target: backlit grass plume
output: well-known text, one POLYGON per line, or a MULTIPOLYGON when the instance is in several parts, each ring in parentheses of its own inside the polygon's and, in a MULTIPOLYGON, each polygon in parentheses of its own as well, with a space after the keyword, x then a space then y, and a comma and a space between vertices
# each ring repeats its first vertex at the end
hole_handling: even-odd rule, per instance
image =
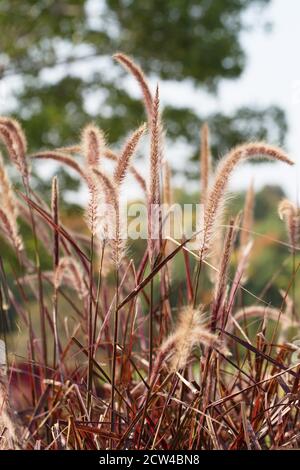
POLYGON ((158 211, 155 209, 160 202, 160 167, 162 160, 162 144, 161 140, 162 134, 162 128, 159 107, 159 90, 157 85, 155 96, 153 97, 143 72, 140 67, 136 65, 132 59, 122 53, 114 54, 114 58, 124 66, 136 79, 141 89, 143 95, 145 107, 148 119, 148 124, 150 135, 150 176, 148 198, 148 243, 149 257, 152 263, 156 244, 155 241, 159 236, 159 232, 161 229, 158 211))
POLYGON ((116 266, 119 267, 125 254, 126 244, 123 232, 122 216, 121 212, 119 191, 115 183, 111 179, 111 178, 101 171, 94 169, 94 172, 98 179, 98 183, 102 186, 105 196, 105 203, 106 207, 104 208, 107 226, 105 227, 106 237, 112 249, 113 256, 112 258, 116 266))
POLYGON ((263 142, 256 142, 238 146, 229 152, 220 162, 216 171, 212 186, 208 194, 204 217, 204 229, 203 242, 201 251, 203 256, 207 253, 210 247, 216 225, 221 222, 222 210, 224 205, 227 186, 232 173, 239 163, 252 159, 257 159, 266 158, 272 160, 276 160, 293 166, 293 162, 285 152, 279 148, 267 144, 263 142))
POLYGON ((19 123, 14 119, 6 117, 0 117, 0 139, 5 145, 9 155, 12 161, 19 171, 23 179, 26 184, 28 183, 28 177, 29 173, 27 161, 26 162, 27 143, 25 135, 19 123))
POLYGON ((300 233, 300 209, 292 202, 287 199, 283 199, 280 203, 278 207, 278 213, 281 220, 284 220, 289 238, 292 250, 299 245, 300 233))
POLYGON ((114 173, 114 180, 116 185, 119 186, 121 185, 130 167, 130 163, 133 156, 136 151, 139 142, 142 136, 146 130, 146 125, 144 124, 138 128, 129 138, 125 144, 123 149, 118 160, 114 173))
MULTIPOLYGON (((128 169, 128 170, 133 176, 140 187, 145 196, 147 197, 148 192, 147 191, 147 183, 145 179, 142 175, 140 171, 137 170, 135 166, 131 164, 128 169)), ((116 162, 119 160, 119 156, 114 152, 107 148, 106 150, 105 148, 105 157, 110 160, 116 162)))
POLYGON ((0 193, 1 207, 12 217, 13 217, 15 220, 18 214, 17 202, 15 196, 10 179, 6 170, 2 155, 0 154, 0 193))
POLYGON ((241 230, 240 239, 240 248, 241 250, 245 249, 247 245, 251 238, 251 231, 253 226, 254 218, 254 191, 253 182, 251 182, 248 188, 246 195, 245 203, 243 213, 241 230))
POLYGON ((89 124, 83 129, 81 137, 81 148, 87 164, 90 167, 96 167, 99 165, 100 159, 104 152, 105 144, 105 140, 103 132, 98 127, 93 124, 89 124))
POLYGON ((115 60, 116 60, 126 68, 134 77, 137 81, 141 89, 143 95, 145 107, 148 115, 151 119, 152 114, 153 98, 147 82, 143 72, 139 66, 128 56, 122 53, 118 53, 113 56, 115 60))
POLYGON ((9 214, 2 209, 0 207, 0 228, 6 239, 17 251, 18 253, 22 251, 23 249, 23 243, 21 238, 19 235, 17 226, 14 219, 10 218, 9 214))
POLYGON ((155 254, 155 248, 157 245, 157 241, 160 237, 161 225, 160 215, 158 212, 158 208, 161 202, 160 187, 160 170, 162 162, 162 151, 161 144, 162 130, 159 106, 159 90, 157 86, 153 102, 151 119, 149 124, 150 128, 150 176, 149 189, 148 212, 148 242, 149 258, 151 263, 153 262, 153 258, 155 254))
POLYGON ((53 160, 58 162, 69 167, 85 180, 87 180, 87 176, 85 172, 83 167, 73 158, 65 152, 53 150, 54 151, 44 151, 36 153, 31 155, 31 159, 40 159, 53 160))
POLYGON ((236 227, 238 224, 239 217, 237 217, 237 221, 231 221, 224 241, 223 251, 220 258, 218 269, 218 275, 216 279, 214 297, 212 305, 211 322, 211 328, 214 332, 222 315, 222 327, 226 323, 225 310, 224 304, 226 296, 228 280, 228 272, 230 264, 230 259, 232 252, 236 234, 236 227))
POLYGON ((23 243, 22 238, 19 233, 18 222, 17 224, 18 208, 17 203, 10 180, 5 167, 3 159, 1 153, 0 155, 0 225, 0 229, 5 236, 6 240, 19 252, 23 250, 23 243))
POLYGON ((157 371, 162 365, 165 360, 169 360, 169 369, 172 371, 176 371, 184 368, 187 364, 189 358, 195 346, 199 346, 201 344, 208 347, 214 347, 220 350, 224 353, 228 353, 227 349, 224 349, 217 335, 210 331, 207 321, 207 315, 203 313, 203 309, 194 309, 191 307, 187 307, 181 310, 174 332, 161 345, 157 360, 161 363, 156 363, 154 367, 154 371, 157 371))

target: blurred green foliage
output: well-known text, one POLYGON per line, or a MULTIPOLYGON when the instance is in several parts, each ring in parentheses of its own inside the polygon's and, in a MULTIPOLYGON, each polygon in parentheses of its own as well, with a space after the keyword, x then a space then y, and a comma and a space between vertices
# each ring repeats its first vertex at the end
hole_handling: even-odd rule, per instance
MULTIPOLYGON (((53 0, 1 0, 0 5, 1 46, 0 51, 0 75, 4 80, 2 95, 9 80, 18 78, 18 86, 13 87, 15 103, 11 112, 21 120, 28 137, 30 152, 45 147, 66 145, 78 140, 79 131, 86 122, 92 119, 105 131, 111 144, 117 143, 145 117, 140 99, 128 92, 123 79, 127 75, 118 64, 114 64, 111 55, 119 49, 133 56, 153 79, 178 82, 189 81, 194 87, 195 95, 200 88, 215 94, 222 79, 237 79, 243 71, 246 63, 245 52, 241 44, 241 33, 251 28, 263 8, 270 0, 153 0, 148 1, 132 0, 62 0, 58 2, 53 0), (249 24, 247 10, 255 10, 249 24), (93 111, 87 104, 88 100, 93 103, 93 111)), ((219 112, 208 115, 202 111, 173 104, 166 107, 164 115, 169 140, 189 143, 191 157, 195 157, 199 144, 199 127, 204 120, 208 121, 212 130, 212 143, 213 155, 217 156, 236 144, 249 139, 265 138, 271 143, 283 143, 286 131, 286 123, 283 111, 274 106, 264 109, 260 107, 242 107, 230 115, 225 115, 219 112)), ((194 175, 193 165, 188 173, 194 175)))

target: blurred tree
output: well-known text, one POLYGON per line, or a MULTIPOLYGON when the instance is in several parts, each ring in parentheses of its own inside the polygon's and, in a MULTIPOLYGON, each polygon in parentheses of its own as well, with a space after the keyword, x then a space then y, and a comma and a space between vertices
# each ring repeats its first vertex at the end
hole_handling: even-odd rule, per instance
MULTIPOLYGON (((133 56, 150 76, 163 80, 190 81, 193 85, 215 93, 221 80, 238 78, 244 69, 246 58, 240 42, 240 33, 249 28, 245 19, 245 13, 252 6, 264 7, 271 0, 153 0, 149 1, 131 0, 37 0, 1 0, 0 6, 1 49, 0 54, 0 74, 4 84, 17 79, 17 86, 12 87, 16 106, 11 110, 23 123, 28 137, 31 150, 71 143, 78 139, 78 131, 88 120, 93 119, 108 133, 110 143, 117 142, 143 119, 143 110, 138 96, 128 93, 123 80, 125 74, 119 65, 114 64, 110 57, 115 51, 120 50, 133 56)), ((184 139, 192 146, 191 153, 195 155, 199 137, 199 126, 204 119, 209 120, 213 133, 213 148, 215 155, 246 139, 265 137, 272 142, 283 142, 286 129, 284 113, 275 106, 265 109, 240 108, 232 117, 219 113, 209 116, 199 115, 194 109, 167 106, 164 116, 171 140, 184 139)))

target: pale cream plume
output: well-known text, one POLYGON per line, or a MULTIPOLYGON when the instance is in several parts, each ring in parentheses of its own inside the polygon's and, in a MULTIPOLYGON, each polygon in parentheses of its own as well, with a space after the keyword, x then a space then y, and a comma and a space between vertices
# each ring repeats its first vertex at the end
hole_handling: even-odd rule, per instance
POLYGON ((240 162, 250 159, 267 158, 273 160, 277 160, 292 165, 293 163, 285 152, 277 147, 271 146, 262 142, 257 142, 238 146, 232 150, 221 160, 216 172, 214 182, 209 192, 204 217, 204 231, 202 247, 200 251, 202 256, 206 255, 210 248, 213 237, 218 220, 222 215, 222 211, 224 204, 225 195, 229 179, 233 171, 240 162))
POLYGON ((15 222, 4 210, 0 209, 0 227, 7 241, 19 252, 20 252, 24 249, 23 242, 18 232, 18 230, 17 226, 15 222))
POLYGON ((152 113, 153 99, 149 87, 147 83, 143 72, 139 66, 137 66, 131 58, 122 53, 113 54, 113 58, 121 64, 134 76, 138 83, 141 89, 144 99, 145 106, 148 116, 151 117, 152 113))
POLYGON ((25 135, 19 123, 15 119, 4 117, 0 117, 0 138, 4 143, 7 149, 9 155, 12 161, 18 169, 22 176, 25 183, 28 184, 28 178, 29 172, 27 162, 26 160, 27 144, 25 135))
POLYGON ((227 279, 230 261, 231 256, 236 233, 236 227, 238 224, 239 216, 236 221, 231 221, 224 241, 224 245, 222 253, 220 260, 218 271, 218 275, 215 288, 214 297, 212 305, 211 324, 212 331, 215 331, 217 325, 219 320, 220 314, 223 313, 223 319, 225 319, 223 310, 224 306, 227 283, 227 279))
POLYGON ((116 168, 114 174, 114 178, 115 184, 119 186, 123 181, 125 177, 130 166, 130 161, 133 156, 135 152, 139 142, 146 130, 146 124, 141 125, 129 138, 125 144, 119 159, 118 159, 116 168))
POLYGON ((16 219, 18 215, 17 203, 11 182, 7 173, 1 153, 0 154, 0 187, 1 207, 9 214, 16 219))
POLYGON ((107 228, 106 229, 106 238, 112 248, 114 262, 117 267, 119 267, 125 254, 126 246, 126 240, 123 234, 123 229, 122 218, 120 208, 120 204, 119 189, 109 177, 101 171, 94 169, 93 171, 98 178, 102 186, 105 195, 107 228))
POLYGON ((196 310, 189 306, 183 309, 180 314, 174 331, 163 343, 160 348, 155 365, 154 366, 152 375, 158 373, 162 365, 163 361, 169 359, 170 363, 169 367, 171 371, 176 371, 185 367, 194 347, 200 344, 210 347, 214 347, 224 354, 230 354, 220 341, 217 335, 216 335, 210 331, 207 322, 207 317, 203 314, 203 310, 201 309, 196 310))
POLYGON ((293 250, 298 246, 300 237, 300 209, 293 203, 287 199, 283 199, 279 204, 278 209, 279 217, 285 221, 287 231, 289 238, 290 243, 293 250))
POLYGON ((99 164, 102 153, 103 154, 105 146, 105 140, 104 135, 101 129, 99 129, 96 125, 92 124, 88 124, 88 125, 84 127, 81 137, 81 150, 85 158, 86 162, 89 167, 97 167, 99 164))
POLYGON ((159 108, 159 90, 157 86, 152 109, 152 115, 150 123, 150 170, 149 197, 148 208, 148 245, 150 262, 152 263, 157 239, 159 235, 161 221, 159 219, 160 216, 158 212, 160 205, 160 180, 161 156, 161 122, 159 108))
POLYGON ((18 252, 22 251, 24 247, 22 239, 20 235, 17 221, 18 211, 17 203, 12 187, 11 183, 5 168, 3 159, 1 153, 0 155, 0 225, 3 233, 8 242, 14 246, 18 252))

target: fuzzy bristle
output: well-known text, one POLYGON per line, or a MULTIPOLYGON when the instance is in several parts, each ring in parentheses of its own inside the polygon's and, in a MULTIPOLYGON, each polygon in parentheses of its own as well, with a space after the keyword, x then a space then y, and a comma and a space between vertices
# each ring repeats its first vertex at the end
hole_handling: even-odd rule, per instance
POLYGON ((140 86, 144 99, 145 106, 148 116, 151 116, 152 112, 153 101, 151 92, 147 83, 143 72, 140 67, 136 65, 132 59, 126 55, 122 53, 117 53, 112 56, 116 60, 128 70, 135 78, 140 86))
POLYGON ((93 124, 89 124, 83 129, 81 137, 81 144, 82 152, 85 158, 87 165, 91 167, 97 167, 99 164, 101 156, 105 147, 105 140, 103 132, 97 126, 93 124))
MULTIPOLYGON (((134 177, 141 188, 144 194, 147 196, 147 184, 145 179, 141 174, 133 165, 129 165, 129 171, 133 176, 134 177)), ((104 152, 105 157, 109 160, 116 162, 119 160, 119 156, 114 152, 110 149, 106 148, 104 152)))
POLYGON ((200 344, 208 347, 213 346, 222 351, 223 353, 228 354, 228 352, 221 343, 217 335, 211 332, 207 324, 207 319, 202 310, 200 309, 194 309, 191 307, 186 307, 181 312, 174 332, 165 340, 160 349, 160 354, 166 356, 166 350, 170 358, 170 370, 176 371, 184 368, 185 367, 194 347, 200 344))
POLYGON ((293 250, 296 248, 299 243, 300 235, 300 209, 293 203, 287 199, 283 199, 279 204, 278 208, 278 212, 280 219, 285 221, 287 231, 289 238, 290 243, 293 250))
POLYGON ((129 167, 130 161, 133 156, 135 152, 139 142, 146 129, 146 125, 144 124, 138 128, 130 137, 125 144, 117 163, 117 166, 114 173, 114 180, 116 185, 120 185, 123 181, 126 175, 127 171, 129 167))
POLYGON ((160 230, 157 211, 160 204, 160 175, 161 153, 161 127, 159 105, 159 88, 157 87, 154 99, 150 129, 150 137, 151 141, 150 148, 150 173, 149 194, 148 211, 149 209, 148 220, 148 246, 150 261, 153 258, 156 244, 155 241, 157 238, 159 230, 160 230))
POLYGON ((14 193, 10 179, 7 173, 1 153, 0 154, 0 189, 1 205, 3 209, 15 219, 17 218, 18 214, 17 202, 14 193))
POLYGON ((0 117, 0 138, 6 146, 8 153, 12 161, 18 169, 22 176, 27 186, 28 182, 28 173, 29 175, 28 165, 26 159, 27 146, 26 139, 25 135, 19 123, 15 120, 10 118, 4 117, 0 117))
POLYGON ((102 186, 105 196, 105 200, 108 213, 106 215, 108 223, 107 224, 107 235, 108 241, 112 248, 113 258, 115 265, 119 267, 125 254, 126 248, 126 240, 123 233, 124 226, 120 206, 120 200, 119 189, 111 179, 101 171, 94 169, 94 173, 97 177, 102 186))
POLYGON ((216 283, 215 290, 214 298, 212 306, 211 325, 212 331, 215 331, 217 325, 219 320, 220 314, 223 313, 223 318, 222 325, 226 319, 224 315, 224 300, 226 289, 227 280, 227 276, 229 268, 230 259, 233 248, 234 241, 235 235, 235 227, 238 223, 231 221, 225 238, 223 250, 222 254, 220 258, 220 263, 218 271, 218 275, 216 283))
POLYGON ((224 204, 225 192, 232 173, 238 164, 249 159, 257 159, 266 158, 283 162, 293 166, 293 162, 284 151, 276 147, 268 145, 263 142, 259 142, 255 143, 251 143, 238 146, 232 150, 221 160, 217 169, 213 185, 208 195, 204 218, 204 237, 201 252, 203 257, 209 250, 212 240, 215 227, 218 220, 222 215, 222 208, 224 204))
POLYGON ((24 248, 23 242, 22 239, 19 234, 17 225, 16 220, 11 217, 9 213, 5 212, 5 210, 1 209, 0 210, 0 227, 6 239, 17 251, 17 252, 21 252, 24 248))

